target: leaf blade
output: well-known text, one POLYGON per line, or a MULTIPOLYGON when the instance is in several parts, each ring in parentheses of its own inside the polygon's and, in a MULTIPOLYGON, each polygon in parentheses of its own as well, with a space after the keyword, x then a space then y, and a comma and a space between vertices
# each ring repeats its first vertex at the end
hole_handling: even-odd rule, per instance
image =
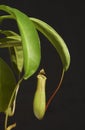
POLYGON ((56 49, 60 57, 63 64, 63 67, 64 71, 67 71, 69 67, 70 63, 70 54, 66 44, 59 34, 49 25, 46 23, 38 19, 34 18, 30 18, 35 25, 36 29, 39 30, 42 34, 46 36, 46 37, 52 44, 56 49))
POLYGON ((16 84, 16 81, 12 71, 2 58, 0 58, 0 112, 5 112, 8 107, 8 106, 11 96, 16 84))
POLYGON ((35 72, 39 65, 41 56, 40 47, 40 41, 38 35, 34 26, 29 18, 25 15, 20 13, 18 10, 14 9, 13 12, 15 12, 19 28, 20 28, 21 35, 23 46, 23 50, 24 62, 24 66, 25 72, 24 79, 27 79, 29 77, 35 72), (23 31, 23 23, 22 19, 24 18, 24 29, 27 31, 23 31))

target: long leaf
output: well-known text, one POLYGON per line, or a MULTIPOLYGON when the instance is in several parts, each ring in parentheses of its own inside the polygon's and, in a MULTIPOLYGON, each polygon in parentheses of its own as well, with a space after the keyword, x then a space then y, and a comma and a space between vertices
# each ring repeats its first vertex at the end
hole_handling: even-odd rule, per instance
POLYGON ((70 56, 69 51, 66 44, 59 34, 50 26, 46 23, 38 19, 34 18, 30 18, 33 22, 34 23, 36 28, 48 38, 48 39, 53 45, 56 49, 61 59, 63 66, 64 71, 65 71, 69 68, 70 62, 70 56))
POLYGON ((37 69, 39 65, 41 57, 40 47, 40 43, 37 31, 36 30, 34 25, 27 15, 26 15, 18 10, 4 5, 2 5, 0 6, 0 10, 2 10, 8 12, 10 15, 11 13, 12 18, 16 20, 20 31, 22 43, 23 49, 24 65, 24 69, 25 73, 24 75, 24 79, 26 79, 32 75, 37 69))

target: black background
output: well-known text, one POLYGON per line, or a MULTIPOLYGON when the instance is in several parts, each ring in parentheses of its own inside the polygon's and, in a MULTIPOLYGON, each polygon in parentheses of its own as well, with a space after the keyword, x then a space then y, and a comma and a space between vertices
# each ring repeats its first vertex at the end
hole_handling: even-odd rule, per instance
MULTIPOLYGON (((65 74, 64 80, 62 86, 51 104, 48 109, 43 120, 40 121, 36 119, 33 113, 32 106, 33 100, 33 96, 35 91, 36 85, 36 76, 39 71, 43 66, 45 70, 47 75, 47 85, 46 87, 47 99, 49 98, 59 81, 59 80, 61 73, 61 62, 55 50, 45 37, 40 34, 42 51, 42 58, 40 66, 38 71, 30 78, 26 81, 23 81, 20 88, 17 99, 16 110, 14 117, 10 118, 9 120, 9 124, 15 122, 16 120, 17 125, 16 130, 49 130, 47 129, 56 130, 85 130, 85 92, 84 77, 85 70, 84 65, 85 67, 84 56, 85 32, 85 4, 81 1, 67 1, 61 0, 63 1, 51 0, 53 1, 47 0, 41 0, 43 1, 37 0, 0 0, 0 4, 5 4, 16 8, 27 14, 29 16, 38 18, 46 22, 56 29, 56 31, 62 36, 66 43, 69 49, 71 56, 71 64, 69 69, 65 74)), ((7 21, 7 22, 3 24, 2 29, 5 25, 5 29, 9 27, 15 31, 17 32, 17 27, 15 23, 11 23, 7 21)), ((4 118, 4 116, 1 112, 0 117, 0 130, 3 130, 4 118)), ((7 59, 6 49, 2 51, 0 48, 0 55, 6 59, 7 59)))

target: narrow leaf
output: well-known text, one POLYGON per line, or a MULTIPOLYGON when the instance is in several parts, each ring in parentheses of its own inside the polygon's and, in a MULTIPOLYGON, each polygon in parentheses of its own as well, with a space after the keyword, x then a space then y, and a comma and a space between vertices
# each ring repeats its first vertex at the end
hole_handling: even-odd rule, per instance
POLYGON ((18 77, 19 77, 20 73, 21 71, 22 73, 23 65, 23 54, 22 43, 21 45, 19 44, 18 46, 18 41, 20 44, 21 40, 20 36, 16 33, 12 31, 8 30, 0 30, 0 33, 6 35, 6 37, 1 39, 0 40, 0 44, 1 42, 0 47, 6 46, 4 47, 8 47, 10 53, 10 57, 12 65, 13 68, 18 77), (11 47, 13 43, 14 47, 11 47), (15 46, 16 44, 14 43, 17 43, 17 46, 15 46))
POLYGON ((33 22, 34 23, 36 28, 48 38, 48 39, 53 45, 56 49, 61 59, 63 66, 64 71, 65 71, 69 68, 70 62, 70 56, 69 51, 66 44, 59 34, 50 26, 46 23, 38 19, 34 18, 30 18, 33 22))
POLYGON ((0 33, 3 34, 8 37, 9 36, 20 36, 18 34, 10 30, 0 30, 0 33))
POLYGON ((9 47, 7 48, 11 47, 16 46, 21 46, 21 37, 16 33, 12 31, 8 30, 0 30, 0 34, 4 34, 4 37, 2 38, 0 38, 0 48, 9 47))

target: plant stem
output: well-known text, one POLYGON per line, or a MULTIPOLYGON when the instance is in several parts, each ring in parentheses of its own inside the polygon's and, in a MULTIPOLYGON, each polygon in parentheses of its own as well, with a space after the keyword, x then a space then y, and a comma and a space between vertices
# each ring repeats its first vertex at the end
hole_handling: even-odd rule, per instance
MULTIPOLYGON (((10 101, 8 105, 8 108, 11 106, 13 99, 14 95, 16 91, 19 87, 19 86, 23 79, 23 76, 18 82, 12 94, 10 101)), ((9 114, 7 110, 9 109, 7 109, 5 112, 6 115, 5 120, 5 130, 7 130, 7 126, 8 116, 9 114)), ((11 117, 13 115, 14 111, 11 113, 11 117)), ((15 125, 14 124, 14 126, 15 126, 15 125)))
POLYGON ((6 130, 7 128, 8 116, 7 112, 6 114, 5 119, 5 128, 4 129, 6 130))

